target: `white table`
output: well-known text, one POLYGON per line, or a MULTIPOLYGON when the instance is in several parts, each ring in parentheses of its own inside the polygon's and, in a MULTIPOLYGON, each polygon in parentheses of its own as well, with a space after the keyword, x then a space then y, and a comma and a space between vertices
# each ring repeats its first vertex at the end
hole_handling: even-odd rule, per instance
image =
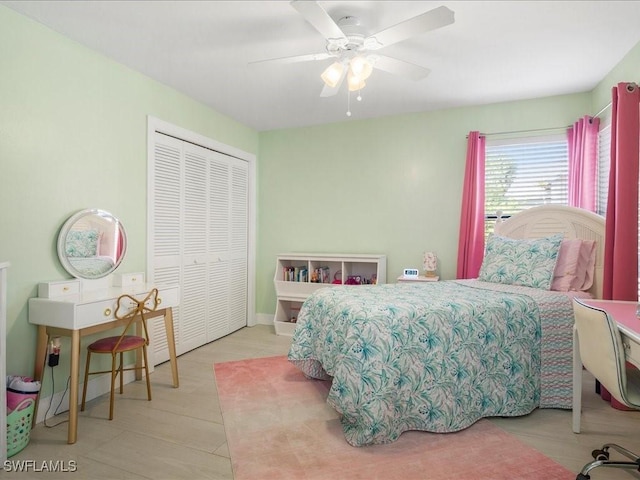
MULTIPOLYGON (((38 330, 34 376, 34 380, 41 381, 47 355, 48 342, 52 336, 71 336, 68 444, 74 444, 77 439, 78 402, 80 351, 81 337, 112 329, 125 324, 127 320, 118 320, 114 317, 118 297, 123 294, 130 294, 141 301, 153 289, 154 285, 145 284, 136 286, 112 287, 63 295, 55 295, 48 298, 30 298, 29 303, 29 322, 38 325, 38 330)), ((163 317, 170 357, 173 380, 173 385, 176 389, 179 384, 173 324, 172 307, 177 306, 179 301, 179 291, 177 286, 171 287, 157 287, 159 291, 160 307, 149 314, 145 314, 145 318, 163 317)), ((72 291, 75 286, 71 280, 68 285, 62 287, 58 285, 49 290, 67 290, 72 291)), ((136 372, 136 379, 141 378, 141 372, 136 372)), ((142 360, 136 359, 137 364, 142 360)))

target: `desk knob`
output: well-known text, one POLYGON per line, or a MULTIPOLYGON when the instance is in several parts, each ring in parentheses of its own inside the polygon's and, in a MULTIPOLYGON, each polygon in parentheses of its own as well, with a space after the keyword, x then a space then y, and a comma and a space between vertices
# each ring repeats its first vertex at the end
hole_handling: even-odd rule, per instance
POLYGON ((104 316, 110 316, 112 311, 111 310, 110 308, 106 308, 104 311, 104 316))

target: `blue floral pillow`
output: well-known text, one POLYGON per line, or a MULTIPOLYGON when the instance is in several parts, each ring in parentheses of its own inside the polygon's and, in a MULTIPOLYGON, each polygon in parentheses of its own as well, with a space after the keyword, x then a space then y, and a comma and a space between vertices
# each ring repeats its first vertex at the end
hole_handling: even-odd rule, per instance
POLYGON ((536 239, 512 239, 492 234, 488 239, 485 251, 485 256, 479 274, 479 280, 488 282, 524 286, 550 290, 554 271, 564 234, 557 234, 552 236, 536 239))
POLYGON ((66 255, 69 257, 80 257, 87 258, 96 256, 98 247, 99 235, 98 231, 94 230, 90 230, 76 231, 72 230, 67 234, 66 241, 66 255))

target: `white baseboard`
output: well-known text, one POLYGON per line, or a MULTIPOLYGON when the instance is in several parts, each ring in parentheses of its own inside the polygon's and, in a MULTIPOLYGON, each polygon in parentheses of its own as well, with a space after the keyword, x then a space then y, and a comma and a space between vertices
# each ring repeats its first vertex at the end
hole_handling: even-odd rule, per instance
POLYGON ((256 320, 256 323, 262 325, 273 325, 274 323, 274 314, 258 313, 257 312, 255 316, 256 320))
MULTIPOLYGON (((38 401, 36 423, 40 423, 47 419, 54 417, 56 411, 60 414, 69 410, 69 393, 66 389, 65 391, 55 393, 53 396, 40 397, 38 401)), ((87 388, 87 402, 100 396, 110 392, 110 374, 108 374, 90 376, 87 388)), ((127 384, 135 381, 135 371, 126 371, 124 374, 124 383, 127 384)), ((82 398, 83 383, 79 383, 77 403, 79 406, 82 398)))

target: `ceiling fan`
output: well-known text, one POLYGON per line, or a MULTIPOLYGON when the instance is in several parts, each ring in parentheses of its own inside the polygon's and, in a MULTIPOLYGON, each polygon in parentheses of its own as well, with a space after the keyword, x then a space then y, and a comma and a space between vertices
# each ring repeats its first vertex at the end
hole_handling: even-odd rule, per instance
POLYGON ((318 2, 307 0, 294 0, 289 3, 326 39, 326 52, 263 60, 254 63, 289 63, 335 59, 334 63, 323 72, 321 77, 325 84, 321 92, 320 97, 327 97, 335 95, 346 77, 350 91, 361 90, 366 85, 365 81, 371 73, 373 68, 417 80, 425 78, 431 71, 427 68, 377 53, 381 49, 420 34, 454 23, 454 12, 443 6, 436 8, 387 28, 368 37, 358 32, 360 24, 358 17, 346 16, 334 21, 318 2))

